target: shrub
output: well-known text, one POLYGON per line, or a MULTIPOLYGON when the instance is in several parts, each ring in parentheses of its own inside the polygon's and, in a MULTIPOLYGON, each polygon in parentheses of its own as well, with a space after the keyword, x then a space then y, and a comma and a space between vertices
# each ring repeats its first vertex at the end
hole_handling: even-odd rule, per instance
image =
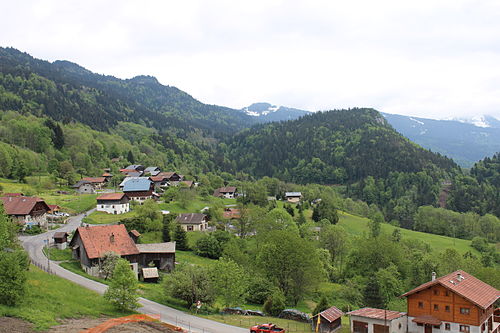
POLYGON ((279 290, 275 290, 272 295, 268 297, 264 304, 263 309, 266 314, 273 316, 278 316, 285 308, 286 307, 285 298, 284 294, 279 290))

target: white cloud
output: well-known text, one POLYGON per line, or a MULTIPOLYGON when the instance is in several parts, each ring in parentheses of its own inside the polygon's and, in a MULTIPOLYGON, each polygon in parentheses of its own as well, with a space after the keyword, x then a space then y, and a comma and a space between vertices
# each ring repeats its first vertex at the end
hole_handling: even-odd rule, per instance
POLYGON ((163 84, 174 85, 205 102, 239 108, 258 101, 314 110, 358 106, 374 107, 387 112, 438 118, 490 114, 500 118, 500 70, 498 66, 500 47, 500 3, 496 1, 445 0, 437 1, 423 0, 414 2, 382 0, 326 1, 283 1, 220 1, 96 1, 29 0, 20 2, 5 2, 1 4, 0 36, 3 46, 12 46, 40 58, 51 60, 64 59, 78 63, 90 70, 123 78, 141 74, 155 75, 163 84))

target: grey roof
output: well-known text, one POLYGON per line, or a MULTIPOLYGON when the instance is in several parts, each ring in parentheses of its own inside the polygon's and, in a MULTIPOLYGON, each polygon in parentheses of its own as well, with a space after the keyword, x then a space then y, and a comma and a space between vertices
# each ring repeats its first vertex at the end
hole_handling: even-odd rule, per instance
POLYGON ((144 170, 144 173, 148 173, 152 175, 153 176, 154 176, 158 175, 161 171, 159 167, 150 167, 152 166, 148 167, 144 170))
POLYGON ((176 247, 176 243, 174 242, 168 242, 164 243, 160 243, 142 244, 136 244, 136 246, 140 253, 175 253, 176 247))
POLYGON ((139 177, 143 175, 143 172, 141 171, 138 171, 134 172, 127 172, 127 175, 131 177, 139 177))
POLYGON ((135 179, 140 178, 142 177, 125 177, 121 183, 120 182, 119 187, 123 187, 127 181, 132 180, 130 179, 135 179))
POLYGON ((83 180, 81 180, 79 181, 71 187, 75 188, 78 188, 85 184, 92 184, 91 182, 83 180))
POLYGON ((302 196, 301 192, 286 192, 285 195, 287 197, 300 197, 302 196))
POLYGON ((150 179, 146 177, 136 177, 138 178, 133 178, 124 183, 123 190, 124 192, 137 191, 149 191, 150 189, 151 183, 152 183, 150 179))
POLYGON ((183 224, 201 224, 206 217, 206 215, 205 214, 197 213, 184 213, 179 215, 176 219, 177 222, 183 224))
POLYGON ((132 170, 131 169, 137 170, 139 168, 143 168, 143 166, 141 165, 130 165, 124 169, 132 170))

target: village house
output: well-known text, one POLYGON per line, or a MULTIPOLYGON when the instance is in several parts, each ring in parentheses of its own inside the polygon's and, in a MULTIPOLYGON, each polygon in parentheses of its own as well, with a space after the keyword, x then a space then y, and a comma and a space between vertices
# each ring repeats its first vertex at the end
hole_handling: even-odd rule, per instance
POLYGON ((108 172, 104 172, 101 176, 105 178, 107 182, 109 182, 113 176, 112 174, 108 172))
POLYGON ((144 172, 145 168, 143 165, 130 165, 125 168, 125 169, 139 171, 144 172))
POLYGON ((124 175, 128 177, 139 177, 143 175, 145 173, 142 171, 138 171, 134 169, 120 169, 120 172, 124 175))
POLYGON ((223 188, 219 188, 214 191, 213 196, 218 197, 222 197, 231 199, 236 197, 236 193, 237 189, 236 187, 221 187, 223 188))
POLYGON ((108 181, 106 177, 85 177, 81 179, 84 181, 91 183, 94 187, 95 189, 99 189, 103 188, 108 181))
POLYGON ((113 252, 130 262, 132 268, 137 277, 140 275, 142 268, 146 268, 153 266, 158 269, 166 271, 173 270, 175 263, 175 242, 152 244, 147 244, 141 247, 141 244, 135 244, 123 224, 111 225, 78 227, 69 245, 72 250, 73 258, 80 261, 81 267, 89 274, 93 276, 100 276, 101 272, 101 258, 108 252, 113 252))
POLYGON ((235 208, 231 207, 226 207, 224 210, 223 214, 223 218, 228 219, 237 219, 241 218, 241 213, 240 209, 235 208))
POLYGON ((286 192, 285 195, 285 199, 290 203, 297 203, 301 201, 302 196, 301 192, 286 192))
POLYGON ((180 185, 185 187, 188 188, 193 188, 195 186, 193 181, 188 180, 184 180, 180 182, 180 185))
POLYGON ((93 194, 95 193, 95 189, 94 185, 91 182, 87 181, 81 180, 72 186, 79 194, 93 194))
POLYGON ((17 196, 15 197, 11 196, 9 197, 0 197, 0 199, 3 203, 5 213, 11 217, 13 221, 26 226, 38 225, 43 228, 47 227, 47 214, 50 209, 44 200, 36 197, 17 196))
POLYGON ((124 193, 107 193, 97 197, 97 206, 95 210, 105 212, 111 214, 123 214, 129 212, 130 210, 129 197, 124 193))
POLYGON ((463 271, 459 270, 439 278, 432 276, 432 280, 402 295, 407 298, 408 326, 408 332, 418 333, 498 333, 500 323, 494 321, 495 302, 500 298, 500 291, 463 271))
POLYGON ((401 312, 381 309, 369 308, 363 308, 354 311, 348 312, 350 319, 351 332, 356 333, 407 333, 407 325, 408 319, 405 312, 401 312))
POLYGON ((208 227, 208 219, 205 214, 197 213, 185 213, 178 216, 177 215, 176 222, 180 224, 185 231, 206 231, 208 227))
POLYGON ((158 167, 150 166, 151 167, 147 167, 144 171, 144 174, 152 176, 154 176, 158 175, 161 171, 162 170, 158 167))
POLYGON ((155 189, 160 189, 168 186, 168 179, 166 176, 162 175, 155 175, 157 176, 152 176, 148 178, 154 183, 155 189))
POLYGON ((63 250, 66 249, 68 240, 68 233, 64 232, 56 232, 53 237, 55 246, 59 249, 63 250))
POLYGON ((49 209, 48 214, 55 214, 59 212, 61 208, 59 205, 48 205, 49 209))
POLYGON ((344 314, 341 310, 333 306, 314 316, 313 317, 311 322, 313 331, 321 333, 331 333, 335 332, 341 328, 341 319, 344 314))
POLYGON ((167 184, 170 186, 176 186, 180 183, 179 182, 184 180, 184 176, 179 174, 175 172, 161 172, 156 176, 162 176, 166 178, 167 180, 167 184))
POLYGON ((123 191, 127 196, 131 200, 141 203, 148 199, 155 199, 159 197, 154 191, 154 184, 149 178, 145 177, 138 178, 134 178, 129 180, 125 183, 123 187, 123 191))

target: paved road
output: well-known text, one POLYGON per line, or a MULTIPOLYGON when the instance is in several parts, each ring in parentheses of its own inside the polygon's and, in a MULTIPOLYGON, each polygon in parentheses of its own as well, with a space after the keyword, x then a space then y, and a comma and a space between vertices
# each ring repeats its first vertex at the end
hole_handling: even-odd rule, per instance
MULTIPOLYGON (((56 262, 50 261, 46 258, 42 251, 46 241, 51 241, 54 233, 60 231, 71 232, 79 226, 84 215, 82 214, 69 219, 66 225, 56 230, 49 231, 43 234, 32 236, 21 236, 20 238, 24 247, 28 252, 33 262, 39 265, 49 266, 51 271, 55 274, 96 292, 103 294, 108 286, 86 278, 80 275, 71 272, 59 266, 56 262)), ((138 311, 145 314, 160 315, 161 321, 182 327, 193 333, 239 333, 248 332, 248 329, 232 326, 191 315, 186 313, 140 297, 139 302, 142 306, 138 311)))

